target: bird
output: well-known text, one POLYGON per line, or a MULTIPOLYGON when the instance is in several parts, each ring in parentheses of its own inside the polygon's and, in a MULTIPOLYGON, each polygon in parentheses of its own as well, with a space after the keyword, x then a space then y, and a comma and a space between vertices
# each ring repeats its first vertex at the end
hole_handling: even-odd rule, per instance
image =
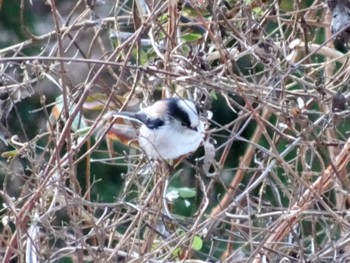
POLYGON ((201 119, 195 104, 192 100, 179 98, 175 98, 160 99, 150 106, 144 108, 137 112, 113 112, 114 119, 119 118, 124 118, 141 123, 137 138, 140 147, 149 158, 155 159, 172 160, 189 154, 196 151, 203 141, 204 135, 204 123, 201 119))

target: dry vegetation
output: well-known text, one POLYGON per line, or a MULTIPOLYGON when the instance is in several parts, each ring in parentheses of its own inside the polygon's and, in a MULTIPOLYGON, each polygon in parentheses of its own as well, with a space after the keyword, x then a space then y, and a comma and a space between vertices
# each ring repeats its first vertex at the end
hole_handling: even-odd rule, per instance
MULTIPOLYGON (((226 1, 117 1, 85 1, 79 0, 56 6, 55 1, 45 1, 51 9, 52 32, 36 35, 21 21, 29 40, 0 49, 1 81, 0 88, 1 138, 7 145, 2 151, 1 199, 0 256, 6 262, 209 262, 298 262, 348 262, 350 256, 349 205, 350 180, 348 176, 350 156, 348 93, 349 59, 347 54, 336 50, 333 45, 334 40, 347 41, 346 30, 333 21, 334 35, 331 30, 332 12, 339 11, 340 1, 299 1, 226 1), (194 156, 183 159, 181 165, 169 167, 165 162, 151 162, 137 149, 121 148, 108 133, 113 124, 106 116, 112 110, 135 110, 141 105, 149 105, 160 97, 179 96, 195 100, 203 112, 211 109, 214 115, 209 124, 206 144, 194 156), (27 103, 38 105, 29 115, 18 109, 27 103), (107 203, 102 198, 110 185, 116 189, 107 203), (110 170, 92 170, 97 164, 110 170), (109 11, 102 15, 101 7, 109 11), (111 180, 107 173, 119 179, 111 180)), ((30 1, 20 9, 33 7, 30 1)))

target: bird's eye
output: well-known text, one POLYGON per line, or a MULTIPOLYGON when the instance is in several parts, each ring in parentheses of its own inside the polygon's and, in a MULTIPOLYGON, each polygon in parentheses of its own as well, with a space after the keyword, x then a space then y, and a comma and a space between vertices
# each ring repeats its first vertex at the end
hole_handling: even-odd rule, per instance
POLYGON ((163 120, 158 118, 154 119, 152 119, 148 117, 146 122, 145 125, 150 129, 156 129, 164 125, 164 121, 163 120))
POLYGON ((184 127, 189 127, 189 125, 185 122, 183 122, 185 121, 181 122, 181 125, 184 127))

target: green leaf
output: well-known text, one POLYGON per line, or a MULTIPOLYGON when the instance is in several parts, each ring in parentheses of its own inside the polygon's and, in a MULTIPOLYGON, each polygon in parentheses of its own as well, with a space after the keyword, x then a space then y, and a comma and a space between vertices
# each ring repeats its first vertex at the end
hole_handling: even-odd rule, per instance
POLYGON ((193 250, 198 251, 202 248, 203 244, 203 240, 198 236, 194 236, 193 243, 192 241, 192 246, 191 246, 193 250))
POLYGON ((177 192, 180 197, 184 199, 188 198, 192 198, 196 196, 196 189, 194 188, 182 187, 178 188, 174 187, 169 187, 167 191, 169 193, 173 192, 177 192))
POLYGON ((211 91, 210 94, 211 97, 215 100, 217 100, 218 99, 216 94, 215 91, 211 91))
MULTIPOLYGON (((196 235, 197 236, 194 236, 191 247, 193 250, 198 251, 203 247, 203 241, 200 237, 196 235)), ((177 233, 180 237, 185 235, 185 232, 182 230, 177 229, 179 230, 176 231, 177 233)))
POLYGON ((196 196, 196 189, 194 188, 182 187, 180 188, 176 188, 176 189, 178 192, 180 197, 185 199, 186 198, 192 198, 196 196))
POLYGON ((196 33, 187 33, 183 35, 182 34, 182 38, 184 42, 193 42, 198 40, 202 38, 203 37, 202 34, 196 33))
POLYGON ((264 13, 261 7, 255 7, 253 10, 254 15, 258 17, 262 17, 262 16, 264 13))
POLYGON ((17 150, 13 150, 11 151, 6 151, 1 153, 1 157, 6 158, 10 158, 14 157, 18 154, 17 150))
POLYGON ((175 248, 175 249, 172 254, 172 255, 178 259, 180 254, 182 253, 182 249, 179 247, 175 248))

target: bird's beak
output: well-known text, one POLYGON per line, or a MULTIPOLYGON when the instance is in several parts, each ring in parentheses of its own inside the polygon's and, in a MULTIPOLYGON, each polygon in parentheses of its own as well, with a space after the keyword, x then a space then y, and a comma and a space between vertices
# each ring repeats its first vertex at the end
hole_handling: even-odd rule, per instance
POLYGON ((114 118, 118 117, 128 119, 132 121, 136 121, 142 124, 146 124, 146 122, 148 118, 146 114, 138 112, 135 113, 131 112, 116 112, 113 116, 114 118))

